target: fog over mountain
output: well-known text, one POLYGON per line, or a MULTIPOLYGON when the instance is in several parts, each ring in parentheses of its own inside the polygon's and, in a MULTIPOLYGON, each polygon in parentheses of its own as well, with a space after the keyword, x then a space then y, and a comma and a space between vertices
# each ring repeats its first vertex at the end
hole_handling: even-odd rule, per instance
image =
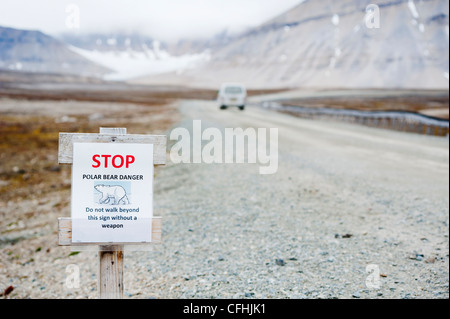
POLYGON ((346 0, 337 1, 327 0, 308 0, 285 13, 251 30, 220 47, 212 49, 210 62, 202 67, 185 73, 178 77, 167 74, 155 79, 140 79, 145 82, 155 80, 182 82, 187 80, 202 85, 216 86, 225 81, 241 81, 252 87, 341 87, 448 88, 449 70, 448 56, 449 50, 449 3, 445 0, 396 0, 392 1, 346 0), (368 5, 376 3, 379 9, 379 28, 369 28, 366 23, 366 9, 368 5))
POLYGON ((48 73, 87 75, 88 76, 100 76, 112 71, 106 67, 101 66, 85 58, 69 49, 65 43, 54 38, 39 31, 29 30, 21 30, 10 28, 0 27, 0 70, 35 72, 48 73))
POLYGON ((116 32, 112 33, 63 34, 55 38, 38 31, 0 27, 0 70, 63 74, 71 74, 83 76, 99 77, 108 80, 124 80, 148 74, 155 74, 182 70, 195 67, 200 62, 209 60, 209 52, 173 55, 168 52, 164 43, 147 36, 137 33, 116 32))
POLYGON ((339 0, 306 0, 290 10, 258 26, 237 35, 226 30, 209 39, 187 39, 172 43, 166 43, 142 34, 121 32, 111 33, 72 33, 62 34, 56 39, 40 32, 0 27, 0 69, 58 73, 75 73, 149 84, 175 84, 218 88, 222 82, 242 82, 252 88, 412 88, 449 89, 449 2, 445 0, 339 0), (374 16, 367 20, 367 6, 373 9, 373 14, 379 13, 379 20, 374 16))

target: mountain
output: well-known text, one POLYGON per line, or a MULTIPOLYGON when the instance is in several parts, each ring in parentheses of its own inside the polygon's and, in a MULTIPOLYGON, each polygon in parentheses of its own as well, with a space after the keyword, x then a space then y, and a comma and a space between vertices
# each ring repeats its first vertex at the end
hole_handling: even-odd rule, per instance
POLYGON ((181 49, 182 45, 176 48, 174 46, 169 54, 168 44, 138 33, 115 32, 111 33, 61 34, 60 39, 69 45, 71 50, 88 59, 100 65, 102 65, 112 70, 112 73, 103 78, 110 80, 126 80, 137 76, 158 74, 168 72, 174 72, 178 75, 188 69, 196 67, 204 62, 209 60, 209 51, 201 50, 196 45, 195 50, 188 51, 181 49))
POLYGON ((216 51, 228 44, 235 39, 238 34, 232 33, 229 30, 225 29, 210 38, 194 39, 181 39, 174 43, 167 43, 165 46, 170 54, 176 55, 189 54, 193 54, 201 52, 210 51, 216 51))
POLYGON ((65 43, 75 47, 90 51, 94 51, 107 52, 111 51, 122 52, 128 51, 139 52, 147 52, 152 49, 156 42, 158 42, 161 49, 165 49, 165 44, 159 42, 151 37, 137 33, 119 32, 111 32, 107 33, 88 33, 84 34, 78 33, 63 33, 58 38, 65 43))
POLYGON ((39 31, 22 30, 4 27, 0 27, 0 70, 10 70, 41 73, 72 74, 87 76, 101 76, 107 73, 111 72, 108 68, 101 66, 83 57, 69 48, 65 43, 39 31))
MULTIPOLYGON (((188 81, 197 85, 218 87, 222 81, 245 82, 249 87, 268 88, 284 87, 349 88, 449 88, 449 2, 445 0, 307 0, 287 12, 233 39, 221 47, 212 50, 210 62, 202 67, 186 72, 180 77, 173 74, 166 74, 160 78, 166 81, 188 81), (375 20, 366 21, 366 8, 372 4, 379 10, 379 28, 370 28, 375 20)), ((141 78, 140 83, 151 79, 141 78)))

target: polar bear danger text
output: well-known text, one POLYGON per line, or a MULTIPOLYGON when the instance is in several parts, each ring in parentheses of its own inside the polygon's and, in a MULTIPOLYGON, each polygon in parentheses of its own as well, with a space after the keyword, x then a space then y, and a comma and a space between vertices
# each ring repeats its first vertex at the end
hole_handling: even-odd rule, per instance
POLYGON ((102 174, 83 174, 82 179, 102 180, 143 180, 145 176, 141 175, 128 175, 102 174))

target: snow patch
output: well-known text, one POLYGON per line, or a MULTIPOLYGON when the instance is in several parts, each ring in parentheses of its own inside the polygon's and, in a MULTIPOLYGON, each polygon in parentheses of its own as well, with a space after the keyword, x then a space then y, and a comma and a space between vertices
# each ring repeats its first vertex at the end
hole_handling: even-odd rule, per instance
POLYGON ((408 0, 408 7, 412 15, 415 19, 418 19, 419 17, 419 15, 416 7, 413 0, 408 0))
POLYGON ((425 29, 425 28, 423 24, 419 24, 418 28, 419 26, 419 31, 423 33, 425 29))
POLYGON ((338 14, 334 14, 331 19, 332 24, 336 26, 340 25, 339 24, 339 16, 338 14))
POLYGON ((13 70, 22 70, 23 65, 21 64, 23 63, 18 62, 8 65, 8 69, 13 70))
POLYGON ((329 69, 334 69, 336 64, 336 57, 332 57, 330 60, 329 67, 329 69))
POLYGON ((287 55, 283 54, 281 56, 280 54, 279 61, 280 63, 281 61, 281 63, 286 61, 288 59, 287 55))
POLYGON ((110 38, 108 39, 107 40, 107 44, 111 46, 117 45, 116 44, 117 42, 115 38, 110 38))
POLYGON ((334 53, 335 57, 339 57, 341 54, 341 49, 338 47, 336 47, 334 51, 334 53))
POLYGON ((71 50, 96 63, 104 66, 114 71, 113 73, 105 76, 106 80, 125 80, 141 76, 159 74, 169 72, 175 72, 180 74, 185 70, 194 68, 209 61, 211 57, 209 49, 199 54, 188 54, 180 56, 171 56, 168 52, 159 49, 158 43, 154 43, 154 50, 148 49, 142 52, 129 50, 127 51, 92 51, 70 46, 71 50))

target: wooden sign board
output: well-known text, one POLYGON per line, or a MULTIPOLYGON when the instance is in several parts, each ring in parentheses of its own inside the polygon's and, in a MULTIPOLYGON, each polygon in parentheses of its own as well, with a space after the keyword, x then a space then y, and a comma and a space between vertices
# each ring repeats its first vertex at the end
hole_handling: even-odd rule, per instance
MULTIPOLYGON (((74 164, 73 172, 72 207, 73 218, 58 218, 58 243, 63 246, 98 245, 99 259, 98 294, 99 298, 123 298, 123 254, 124 244, 131 243, 144 243, 147 247, 150 243, 161 243, 161 218, 153 216, 152 205, 153 183, 153 165, 164 165, 166 160, 166 136, 156 135, 144 135, 126 134, 126 128, 100 128, 100 134, 82 133, 60 133, 59 138, 58 163, 63 164, 74 164), (129 218, 132 212, 132 221, 140 220, 144 222, 135 223, 122 234, 110 231, 125 229, 117 226, 108 226, 90 230, 84 233, 83 227, 89 222, 120 216, 129 218), (99 229, 109 231, 100 238, 95 234, 99 229), (136 237, 136 226, 139 230, 136 237), (76 224, 82 220, 81 226, 76 224)), ((95 228, 97 223, 88 223, 88 227, 95 228)))
POLYGON ((115 129, 110 129, 106 130, 102 130, 102 133, 59 133, 59 143, 58 160, 59 164, 73 164, 73 147, 74 143, 130 143, 137 144, 141 143, 152 144, 154 149, 153 154, 153 165, 165 165, 166 161, 166 136, 162 135, 152 135, 130 134, 123 133, 126 129, 121 130, 115 129))
POLYGON ((122 244, 131 243, 151 243, 151 232, 153 212, 153 144, 144 144, 116 143, 73 143, 72 185, 71 207, 72 229, 72 243, 107 243, 111 244, 116 243, 122 244))
POLYGON ((60 133, 58 161, 63 164, 73 164, 72 168, 71 235, 72 245, 139 244, 152 242, 153 210, 153 165, 164 165, 166 160, 166 137, 161 135, 126 134, 126 129, 118 128, 101 128, 99 134, 91 133, 60 133))

